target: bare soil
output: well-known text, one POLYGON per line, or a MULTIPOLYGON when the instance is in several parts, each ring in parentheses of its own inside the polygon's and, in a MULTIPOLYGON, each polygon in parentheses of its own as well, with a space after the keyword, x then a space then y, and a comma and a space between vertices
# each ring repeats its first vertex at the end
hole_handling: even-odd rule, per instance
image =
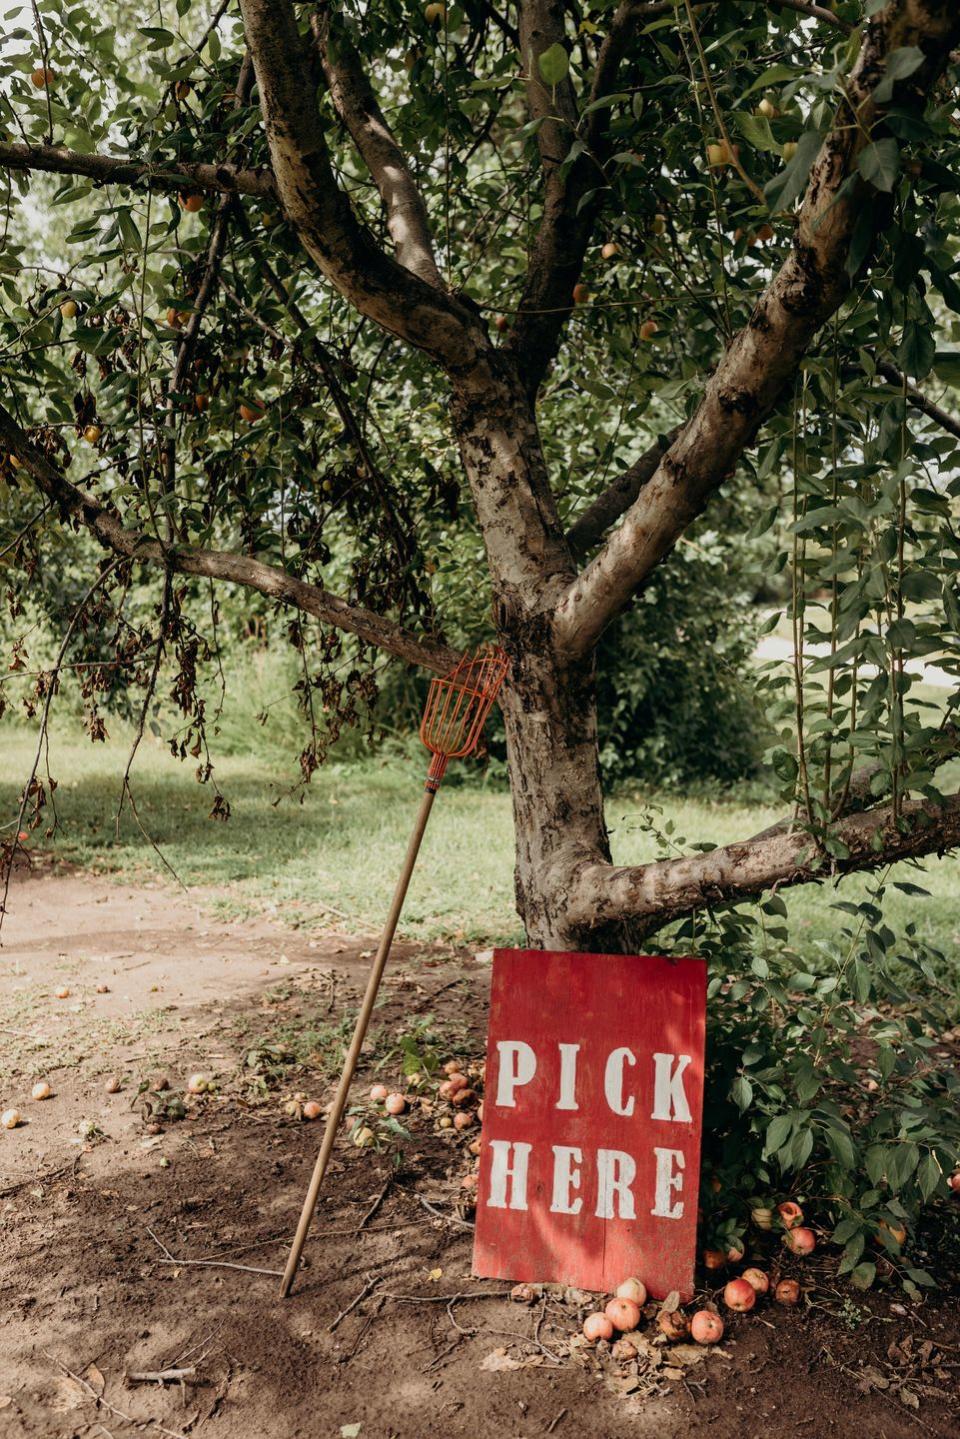
MULTIPOLYGON (((678 1439, 708 1431, 716 1439, 953 1436, 960 1426, 960 1308, 955 1291, 913 1306, 894 1290, 865 1297, 846 1289, 828 1252, 791 1269, 805 1286, 802 1306, 788 1312, 768 1303, 731 1323, 718 1351, 661 1345, 648 1315, 637 1359, 621 1365, 576 1338, 590 1296, 547 1288, 528 1306, 510 1302, 507 1285, 471 1279, 470 1209, 460 1182, 471 1163, 464 1138, 437 1129, 432 1100, 403 1121, 407 1137, 380 1133, 380 1148, 360 1149, 343 1135, 293 1298, 277 1300, 277 1283, 319 1140, 319 1126, 299 1119, 295 1092, 323 1100, 329 1092, 323 1047, 362 986, 369 942, 289 931, 265 921, 218 925, 193 901, 156 882, 134 887, 79 873, 32 871, 15 882, 0 961, 0 1108, 17 1105, 27 1123, 0 1134, 0 1436, 35 1439, 134 1434, 270 1439, 356 1435, 361 1439, 489 1439, 620 1433, 678 1439), (175 1122, 146 1111, 183 1094, 189 1073, 211 1076, 215 1091, 187 1101, 185 1118, 175 1122), (319 1036, 316 1062, 282 1057, 290 1036, 306 1029, 319 1036), (195 1370, 184 1384, 135 1382, 129 1375, 173 1367, 195 1370), (29 1088, 41 1075, 52 1083, 53 1099, 32 1103, 29 1088), (172 1088, 138 1097, 138 1085, 163 1075, 172 1088), (103 1081, 116 1073, 121 1092, 107 1095, 103 1081)), ((378 1014, 377 1076, 401 1084, 396 1035, 443 1034, 446 1054, 481 1055, 489 969, 470 952, 400 945, 378 1014)))

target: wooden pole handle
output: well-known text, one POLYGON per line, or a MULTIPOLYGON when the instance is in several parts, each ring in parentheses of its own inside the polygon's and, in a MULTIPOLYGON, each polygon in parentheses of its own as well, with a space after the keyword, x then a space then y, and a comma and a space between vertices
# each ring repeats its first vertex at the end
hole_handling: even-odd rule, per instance
POLYGON ((280 1287, 280 1298, 286 1298, 291 1291, 342 1116, 374 1006, 392 942, 438 786, 428 781, 409 843, 404 863, 371 969, 363 1001, 328 1118, 320 1150, 306 1196, 280 1287))

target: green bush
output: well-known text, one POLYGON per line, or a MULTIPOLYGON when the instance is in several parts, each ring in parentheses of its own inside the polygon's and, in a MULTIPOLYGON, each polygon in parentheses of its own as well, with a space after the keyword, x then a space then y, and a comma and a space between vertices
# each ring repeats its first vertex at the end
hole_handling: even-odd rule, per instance
MULTIPOLYGON (((912 921, 898 937, 882 920, 883 881, 863 903, 835 903, 840 921, 812 966, 790 948, 784 901, 774 894, 751 915, 732 911, 711 923, 697 945, 709 960, 703 1204, 706 1231, 720 1247, 744 1231, 751 1207, 801 1197, 816 1228, 842 1248, 840 1269, 857 1287, 868 1288, 878 1276, 895 1274, 910 1293, 935 1281, 911 1256, 921 1210, 949 1196, 948 1179, 960 1160, 960 1080, 941 1039, 956 1016, 956 993, 939 982, 947 958, 919 940, 912 921)), ((686 924, 676 938, 681 950, 697 942, 686 924)), ((919 886, 897 884, 921 898, 919 886)))
POLYGON ((708 780, 727 784, 756 774, 765 742, 766 729, 755 691, 751 658, 756 642, 756 621, 745 578, 727 550, 700 544, 697 552, 676 557, 668 566, 659 568, 633 608, 604 635, 598 655, 598 717, 601 737, 600 760, 604 774, 612 780, 636 779, 662 789, 708 780))

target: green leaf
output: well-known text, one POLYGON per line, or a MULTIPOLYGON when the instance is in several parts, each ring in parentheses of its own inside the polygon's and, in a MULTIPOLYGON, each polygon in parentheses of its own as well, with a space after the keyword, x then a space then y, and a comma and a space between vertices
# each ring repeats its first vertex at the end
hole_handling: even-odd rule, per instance
POLYGON ((866 1290, 870 1288, 876 1279, 876 1264, 871 1261, 866 1261, 857 1265, 853 1270, 850 1276, 851 1282, 855 1287, 861 1290, 866 1290))
POLYGON ((873 98, 879 104, 885 104, 891 100, 896 82, 911 75, 924 63, 924 52, 914 45, 896 48, 888 55, 884 76, 874 89, 873 98))
POLYGON ((558 84, 565 79, 569 71, 569 57, 564 47, 560 43, 555 43, 539 55, 538 62, 538 67, 544 82, 552 87, 558 84))
POLYGON ((855 1216, 848 1216, 837 1225, 831 1236, 832 1243, 842 1247, 856 1234, 860 1233, 862 1229, 861 1221, 855 1216))
POLYGON ((750 1082, 746 1077, 741 1075, 734 1080, 731 1086, 730 1095, 734 1102, 743 1113, 750 1105, 753 1097, 753 1088, 750 1082))
POLYGON ((777 1115, 767 1127, 764 1147, 765 1153, 770 1154, 774 1153, 784 1145, 789 1137, 793 1127, 792 1117, 788 1115, 777 1115))
POLYGON ((872 142, 866 146, 859 156, 858 167, 860 173, 875 189, 885 192, 891 192, 900 170, 900 153, 898 143, 894 140, 890 138, 872 142))
POLYGON ((739 131, 753 148, 768 153, 780 153, 780 146, 773 136, 769 120, 764 116, 758 116, 745 111, 735 111, 732 117, 739 131))
POLYGON ((856 1167, 856 1151, 851 1138, 844 1130, 829 1128, 826 1132, 826 1142, 836 1161, 846 1170, 853 1171, 856 1167))
POLYGON ((801 194, 806 184, 811 167, 821 147, 822 135, 818 129, 804 132, 797 143, 797 149, 791 160, 780 174, 774 177, 764 188, 764 193, 771 210, 781 210, 789 208, 801 194))
POLYGON ((931 1197, 938 1187, 941 1176, 940 1166, 934 1154, 928 1152, 921 1161, 917 1169, 916 1180, 922 1199, 926 1201, 931 1197))
POLYGON ((171 31, 158 27, 138 27, 139 33, 151 42, 148 48, 152 49, 165 48, 174 43, 176 38, 171 31))
POLYGON ((904 328, 901 342, 896 353, 898 363, 908 376, 918 379, 924 378, 934 366, 936 352, 936 344, 934 336, 929 326, 912 321, 908 321, 904 328))

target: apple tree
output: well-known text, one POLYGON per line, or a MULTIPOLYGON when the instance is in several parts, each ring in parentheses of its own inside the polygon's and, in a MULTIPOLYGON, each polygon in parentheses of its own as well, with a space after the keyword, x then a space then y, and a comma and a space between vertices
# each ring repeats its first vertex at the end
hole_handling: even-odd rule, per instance
MULTIPOLYGON (((75 533, 86 535, 89 568, 58 663, 81 633, 101 643, 103 667, 89 669, 88 700, 118 669, 150 693, 163 654, 176 659, 188 751, 210 777, 195 670, 216 650, 217 587, 256 593, 286 613, 295 640, 317 625, 319 668, 304 687, 336 711, 361 703, 380 655, 439 672, 457 657, 458 591, 483 594, 488 628, 512 658, 503 706, 515 820, 517 906, 531 944, 619 951, 676 920, 795 884, 945 850, 960 838, 960 796, 939 790, 936 770, 956 749, 953 724, 909 702, 918 658, 957 665, 956 421, 929 388, 953 379, 958 164, 954 88, 960 12, 936 0, 842 3, 484 3, 444 4, 162 0, 149 14, 120 0, 87 6, 42 0, 9 14, 0 59, 0 160, 6 215, 0 247, 4 557, 14 613, 33 575, 75 533), (769 681, 784 740, 771 755, 789 814, 767 833, 633 867, 612 864, 597 759, 595 660, 599 640, 684 541, 710 527, 772 536, 771 565, 786 577, 796 652, 793 675, 769 681), (156 607, 145 623, 124 618, 126 595, 154 575, 156 607), (205 631, 188 607, 198 596, 212 603, 205 631)), ((48 704, 57 676, 46 676, 37 703, 48 704)))

